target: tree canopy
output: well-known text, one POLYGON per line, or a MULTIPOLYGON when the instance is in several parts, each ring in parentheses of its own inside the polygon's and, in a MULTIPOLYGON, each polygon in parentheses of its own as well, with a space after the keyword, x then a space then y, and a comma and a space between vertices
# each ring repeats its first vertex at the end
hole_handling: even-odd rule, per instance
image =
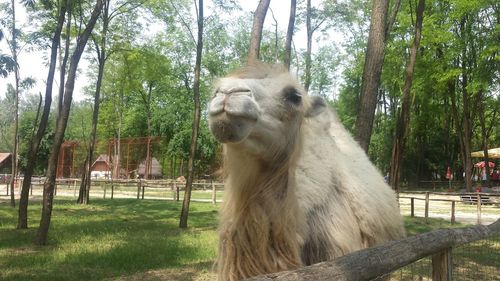
MULTIPOLYGON (((494 0, 453 0, 444 2, 427 2, 424 12, 421 41, 418 49, 410 95, 411 108, 408 134, 402 159, 401 181, 415 184, 420 181, 441 178, 449 165, 459 180, 470 166, 468 152, 500 146, 500 93, 499 27, 500 7, 494 0)), ((113 16, 106 38, 107 55, 102 80, 97 136, 98 143, 117 138, 154 136, 162 138, 161 148, 157 153, 165 175, 175 177, 187 171, 179 168, 188 160, 190 151, 191 127, 193 123, 193 89, 197 30, 196 7, 192 1, 138 0, 109 1, 113 16)), ((295 28, 291 50, 290 69, 304 84, 308 82, 310 94, 323 96, 336 111, 344 125, 354 133, 359 106, 372 3, 367 0, 348 1, 313 1, 309 10, 306 1, 297 1, 295 28), (313 29, 309 79, 307 72, 306 20, 308 11, 313 29)), ((203 39, 203 54, 201 59, 200 90, 201 118, 195 165, 197 176, 214 173, 219 167, 219 147, 207 131, 205 110, 214 80, 247 61, 253 16, 242 1, 210 1, 205 3, 203 39)), ((403 99, 405 68, 412 44, 418 0, 402 1, 392 28, 387 35, 385 51, 368 154, 383 174, 390 172, 391 154, 398 115, 403 99)), ((71 109, 65 140, 89 141, 93 106, 90 100, 94 95, 98 71, 98 59, 95 54, 99 47, 103 17, 99 17, 84 56, 85 62, 78 72, 77 86, 82 93, 71 109)), ((51 35, 56 27, 58 1, 44 1, 25 8, 28 19, 33 22, 34 29, 25 31, 19 39, 27 54, 40 54, 48 61, 51 35)), ((289 9, 283 9, 285 21, 278 21, 279 12, 271 2, 260 42, 260 59, 273 63, 282 63, 284 55, 289 9)), ((33 134, 33 121, 36 117, 39 89, 21 87, 20 102, 20 169, 22 174, 27 147, 26 143, 33 134)), ((0 151, 12 151, 12 115, 7 112, 13 107, 12 87, 6 87, 0 98, 0 151)), ((45 171, 57 110, 53 105, 48 130, 41 143, 35 175, 45 171)), ((4 45, 0 46, 0 75, 9 77, 12 63, 4 45)), ((69 16, 74 23, 68 30, 63 30, 62 40, 75 37, 86 26, 75 24, 79 21, 76 11, 69 16)), ((67 1, 89 14, 94 5, 89 1, 67 1)), ((5 39, 7 26, 1 21, 0 45, 5 39)), ((0 77, 1 83, 7 85, 10 80, 0 77)), ((31 67, 20 61, 20 69, 31 67)), ((75 41, 70 41, 68 48, 75 48, 75 41)), ((250 9, 255 10, 258 4, 256 0, 250 9)), ((37 81, 39 85, 44 83, 44 76, 37 81)))

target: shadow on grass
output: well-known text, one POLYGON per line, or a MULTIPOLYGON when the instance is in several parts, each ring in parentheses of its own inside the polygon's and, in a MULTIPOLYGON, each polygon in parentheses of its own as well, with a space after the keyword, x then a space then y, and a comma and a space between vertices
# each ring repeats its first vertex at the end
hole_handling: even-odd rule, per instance
MULTIPOLYGON (((177 202, 118 199, 113 200, 95 200, 88 206, 76 205, 71 201, 59 200, 55 205, 49 238, 49 246, 45 247, 32 246, 36 231, 35 226, 31 225, 32 229, 24 230, 15 230, 4 227, 0 228, 0 267, 6 269, 0 275, 0 279, 23 280, 96 280, 128 275, 168 268, 183 268, 203 264, 205 271, 210 270, 215 254, 217 241, 216 236, 217 210, 209 204, 192 204, 189 219, 190 228, 184 230, 178 229, 178 223, 181 205, 177 202)), ((30 217, 35 219, 34 214, 30 212, 30 217)), ((11 215, 10 222, 15 219, 11 215)))

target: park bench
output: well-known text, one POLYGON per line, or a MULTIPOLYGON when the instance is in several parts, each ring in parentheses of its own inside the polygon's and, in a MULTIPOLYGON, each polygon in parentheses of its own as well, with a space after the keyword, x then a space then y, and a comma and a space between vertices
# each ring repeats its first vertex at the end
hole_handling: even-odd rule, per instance
MULTIPOLYGON (((468 204, 477 204, 478 196, 479 195, 460 195, 461 201, 468 204)), ((483 195, 479 198, 481 198, 481 205, 486 205, 493 204, 488 196, 483 195)))

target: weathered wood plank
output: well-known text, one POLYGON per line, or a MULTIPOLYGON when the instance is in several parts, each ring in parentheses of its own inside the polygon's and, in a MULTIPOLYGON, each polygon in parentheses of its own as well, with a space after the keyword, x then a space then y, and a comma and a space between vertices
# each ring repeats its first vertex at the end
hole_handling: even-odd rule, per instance
POLYGON ((449 248, 442 251, 432 255, 432 281, 452 281, 452 248, 449 248))
POLYGON ((332 261, 324 262, 290 271, 276 273, 250 278, 245 280, 276 281, 287 281, 310 280, 319 281, 336 280, 353 281, 370 280, 391 272, 416 261, 424 257, 438 253, 450 248, 486 238, 496 233, 500 232, 500 219, 493 224, 486 226, 480 225, 466 228, 446 229, 441 229, 395 241, 391 241, 382 245, 358 251, 338 258, 332 261))

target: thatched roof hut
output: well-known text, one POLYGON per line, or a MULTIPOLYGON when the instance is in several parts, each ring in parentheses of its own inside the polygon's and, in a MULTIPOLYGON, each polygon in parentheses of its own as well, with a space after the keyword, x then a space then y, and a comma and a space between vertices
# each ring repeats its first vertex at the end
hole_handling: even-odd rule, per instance
MULTIPOLYGON (((159 161, 155 158, 153 157, 151 160, 151 171, 149 179, 150 178, 161 178, 162 176, 161 166, 159 161)), ((146 164, 145 166, 146 160, 143 160, 139 166, 138 169, 138 173, 141 178, 144 178, 145 170, 146 164)))

